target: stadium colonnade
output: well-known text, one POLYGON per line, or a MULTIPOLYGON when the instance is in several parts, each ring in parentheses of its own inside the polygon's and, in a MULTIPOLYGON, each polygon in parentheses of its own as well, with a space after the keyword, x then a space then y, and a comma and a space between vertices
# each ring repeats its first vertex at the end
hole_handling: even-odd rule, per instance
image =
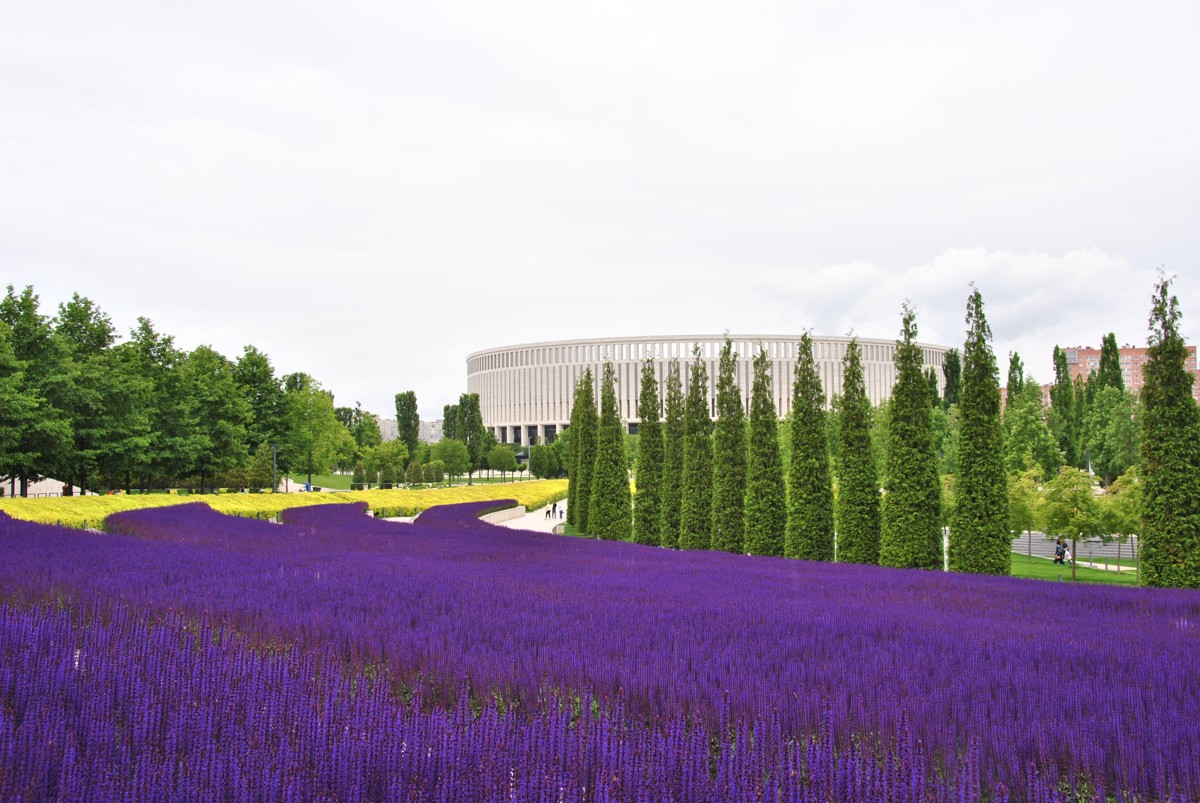
MULTIPOLYGON (((619 412, 631 433, 637 432, 641 371, 646 360, 652 360, 662 403, 662 389, 671 359, 679 360, 685 395, 691 381, 694 348, 698 347, 708 372, 708 394, 711 414, 716 418, 716 385, 719 357, 726 334, 613 338, 544 342, 498 347, 475 352, 467 357, 468 393, 479 393, 483 423, 503 443, 525 444, 551 441, 568 426, 576 383, 588 368, 593 372, 598 403, 605 362, 614 364, 619 412)), ((737 359, 736 380, 748 412, 753 360, 760 348, 766 349, 772 370, 772 393, 780 418, 789 415, 800 335, 730 335, 737 359)), ((862 350, 866 392, 874 405, 888 398, 897 376, 893 360, 897 341, 857 338, 862 350)), ((815 361, 828 400, 842 392, 844 354, 851 337, 812 337, 815 361)), ((935 369, 940 393, 943 388, 942 368, 947 347, 921 343, 924 367, 935 369)))

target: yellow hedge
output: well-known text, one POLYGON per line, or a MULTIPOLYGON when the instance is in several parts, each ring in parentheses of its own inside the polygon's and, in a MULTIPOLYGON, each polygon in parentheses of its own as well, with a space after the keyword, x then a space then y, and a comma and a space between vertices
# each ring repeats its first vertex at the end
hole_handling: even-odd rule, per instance
POLYGON ((100 528, 107 516, 121 511, 202 501, 221 513, 252 518, 273 518, 286 508, 311 505, 365 501, 373 512, 379 517, 410 516, 435 505, 509 498, 531 510, 565 498, 567 494, 567 481, 562 479, 413 490, 408 489, 274 494, 251 494, 233 493, 199 496, 162 494, 40 498, 0 498, 0 510, 15 518, 78 528, 100 528))

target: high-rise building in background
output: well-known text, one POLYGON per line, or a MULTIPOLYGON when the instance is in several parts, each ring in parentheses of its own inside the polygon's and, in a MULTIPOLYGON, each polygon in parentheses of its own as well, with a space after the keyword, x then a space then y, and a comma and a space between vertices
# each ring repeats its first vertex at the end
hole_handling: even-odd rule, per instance
MULTIPOLYGON (((1148 349, 1144 347, 1136 347, 1124 345, 1119 349, 1120 363, 1125 388, 1134 393, 1139 393, 1144 383, 1143 368, 1148 359, 1148 349)), ((1063 348, 1071 377, 1081 377, 1085 382, 1091 373, 1099 370, 1101 350, 1097 348, 1075 346, 1063 348)), ((1200 380, 1200 371, 1197 362, 1197 346, 1188 346, 1187 370, 1200 380)), ((1200 381, 1193 383, 1193 396, 1200 402, 1200 381)))

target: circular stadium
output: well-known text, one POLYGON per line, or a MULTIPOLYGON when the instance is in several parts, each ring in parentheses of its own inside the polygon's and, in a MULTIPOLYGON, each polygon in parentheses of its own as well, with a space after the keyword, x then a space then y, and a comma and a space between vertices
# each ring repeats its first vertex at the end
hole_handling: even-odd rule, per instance
MULTIPOLYGON (((661 395, 670 360, 679 359, 685 394, 689 385, 694 346, 698 346, 707 365, 711 414, 716 417, 716 383, 719 358, 726 334, 551 341, 499 347, 475 352, 467 358, 468 392, 479 394, 483 422, 503 444, 549 443, 569 425, 575 385, 589 367, 597 384, 597 398, 605 363, 611 362, 615 370, 619 411, 631 434, 637 431, 641 371, 646 360, 652 360, 661 395)), ((771 362, 774 403, 781 418, 790 412, 793 380, 800 336, 796 335, 728 335, 738 356, 736 380, 748 410, 753 356, 764 347, 771 362)), ((866 393, 874 405, 889 397, 896 375, 893 359, 897 341, 857 338, 862 350, 866 393)), ((850 337, 812 337, 815 360, 827 398, 842 393, 842 362, 850 337)), ((925 368, 934 367, 941 393, 943 383, 942 368, 947 347, 921 343, 925 368)))

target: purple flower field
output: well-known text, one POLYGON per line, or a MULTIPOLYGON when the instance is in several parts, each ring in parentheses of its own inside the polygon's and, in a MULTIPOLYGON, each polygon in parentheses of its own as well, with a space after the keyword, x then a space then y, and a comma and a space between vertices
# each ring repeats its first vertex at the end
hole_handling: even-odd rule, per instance
POLYGON ((895 800, 1200 800, 1200 593, 1058 584, 652 548, 507 530, 474 518, 490 502, 431 509, 414 525, 375 521, 354 504, 289 510, 282 525, 221 516, 198 504, 117 514, 99 534, 0 519, 0 799, 477 800, 895 800))

